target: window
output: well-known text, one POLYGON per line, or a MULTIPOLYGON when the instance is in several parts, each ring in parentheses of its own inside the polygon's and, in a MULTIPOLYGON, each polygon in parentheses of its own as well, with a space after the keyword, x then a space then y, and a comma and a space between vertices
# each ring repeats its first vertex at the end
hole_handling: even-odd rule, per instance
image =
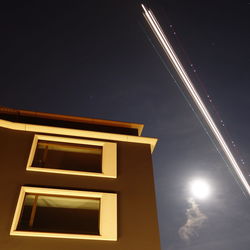
POLYGON ((116 178, 116 143, 78 139, 63 137, 58 137, 42 135, 35 135, 31 149, 26 169, 30 171, 35 171, 57 173, 66 174, 83 175, 101 177, 105 177, 116 178))
POLYGON ((117 199, 116 194, 110 193, 105 193, 67 190, 31 187, 22 187, 20 193, 10 233, 11 235, 26 236, 52 237, 59 238, 89 239, 102 240, 117 240, 117 199))

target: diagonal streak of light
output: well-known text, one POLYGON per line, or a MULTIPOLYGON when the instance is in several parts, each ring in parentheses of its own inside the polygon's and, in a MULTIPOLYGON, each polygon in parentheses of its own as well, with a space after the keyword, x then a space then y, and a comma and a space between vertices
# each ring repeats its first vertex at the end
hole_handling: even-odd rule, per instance
POLYGON ((142 7, 144 11, 143 15, 160 43, 164 51, 170 60, 175 69, 190 95, 203 117, 207 124, 210 128, 217 141, 221 147, 241 182, 247 191, 250 196, 250 187, 238 164, 233 155, 227 144, 216 125, 214 121, 202 100, 200 96, 196 90, 192 82, 186 72, 180 61, 174 51, 171 45, 158 22, 156 18, 150 9, 147 9, 142 3, 142 7))

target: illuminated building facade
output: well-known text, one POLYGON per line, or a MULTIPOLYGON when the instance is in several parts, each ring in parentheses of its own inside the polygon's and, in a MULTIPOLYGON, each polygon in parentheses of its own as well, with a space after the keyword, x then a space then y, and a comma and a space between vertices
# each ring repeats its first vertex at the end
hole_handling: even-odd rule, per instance
POLYGON ((106 250, 140 250, 160 250, 160 245, 155 197, 151 155, 157 142, 156 138, 149 138, 140 136, 144 125, 138 124, 76 117, 0 108, 0 139, 1 165, 1 207, 0 248, 6 250, 20 249, 31 250, 69 249, 106 250))

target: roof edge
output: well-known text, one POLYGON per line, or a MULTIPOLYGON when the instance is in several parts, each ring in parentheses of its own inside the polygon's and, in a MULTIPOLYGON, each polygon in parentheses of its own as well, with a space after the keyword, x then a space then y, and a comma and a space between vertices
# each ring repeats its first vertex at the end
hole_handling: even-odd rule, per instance
POLYGON ((138 131, 138 135, 141 136, 144 126, 143 124, 117 121, 107 120, 102 119, 90 118, 75 116, 65 115, 50 113, 42 112, 38 112, 22 110, 15 109, 2 106, 0 106, 0 113, 11 114, 33 117, 44 118, 51 119, 55 119, 63 121, 75 122, 91 124, 97 125, 101 125, 115 127, 128 128, 135 129, 138 131))
POLYGON ((111 140, 124 142, 128 142, 145 144, 149 144, 151 149, 151 153, 154 153, 153 152, 158 140, 157 138, 145 137, 129 135, 117 134, 103 132, 99 132, 84 130, 75 129, 67 128, 56 127, 40 125, 29 124, 13 122, 0 119, 0 127, 8 129, 21 131, 32 132, 61 135, 79 137, 89 138, 96 139, 111 140))

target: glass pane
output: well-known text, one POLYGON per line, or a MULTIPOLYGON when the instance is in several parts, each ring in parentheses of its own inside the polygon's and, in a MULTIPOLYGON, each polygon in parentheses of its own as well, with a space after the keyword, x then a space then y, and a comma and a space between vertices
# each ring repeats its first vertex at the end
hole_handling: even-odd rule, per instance
POLYGON ((58 196, 26 194, 24 201, 22 212, 17 229, 17 230, 26 231, 49 232, 65 233, 86 234, 99 235, 100 199, 92 198, 81 198, 58 196))
POLYGON ((102 173, 102 147, 98 146, 85 145, 65 143, 61 143, 45 141, 38 141, 37 147, 32 165, 32 167, 47 168, 59 169, 68 170, 81 171, 102 173))

